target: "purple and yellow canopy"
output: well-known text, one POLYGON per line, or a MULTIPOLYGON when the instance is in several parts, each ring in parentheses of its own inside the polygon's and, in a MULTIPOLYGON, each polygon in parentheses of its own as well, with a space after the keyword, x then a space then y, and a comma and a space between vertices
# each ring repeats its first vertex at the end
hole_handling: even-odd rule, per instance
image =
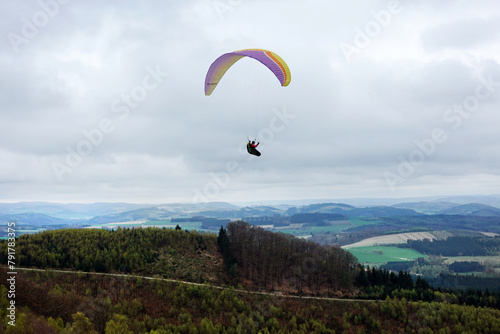
POLYGON ((269 68, 277 78, 281 84, 281 86, 286 86, 290 83, 291 77, 290 71, 284 60, 274 52, 262 49, 245 49, 224 54, 215 60, 211 65, 207 73, 205 81, 205 95, 210 95, 213 91, 226 71, 238 60, 244 57, 249 57, 257 60, 269 68))

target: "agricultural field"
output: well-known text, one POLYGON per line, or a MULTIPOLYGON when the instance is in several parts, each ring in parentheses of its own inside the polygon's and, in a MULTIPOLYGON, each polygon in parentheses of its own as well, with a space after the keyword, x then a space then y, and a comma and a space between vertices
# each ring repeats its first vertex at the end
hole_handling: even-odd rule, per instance
POLYGON ((407 243, 407 240, 420 240, 427 239, 431 240, 438 239, 444 239, 454 234, 446 231, 430 231, 428 232, 413 232, 393 234, 374 237, 368 238, 353 244, 342 246, 342 248, 346 249, 358 247, 385 245, 403 244, 407 243))
POLYGON ((356 257, 361 264, 372 266, 379 266, 388 262, 399 261, 412 261, 420 257, 427 258, 427 256, 421 253, 411 249, 401 248, 393 246, 365 246, 363 247, 356 247, 345 249, 356 257))

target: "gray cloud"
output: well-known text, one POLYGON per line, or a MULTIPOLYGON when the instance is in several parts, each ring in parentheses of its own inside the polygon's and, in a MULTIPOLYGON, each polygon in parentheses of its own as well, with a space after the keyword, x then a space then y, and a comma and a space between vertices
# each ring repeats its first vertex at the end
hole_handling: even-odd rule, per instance
POLYGON ((0 201, 26 200, 167 202, 196 200, 200 193, 206 200, 254 200, 280 198, 307 198, 435 195, 450 193, 500 192, 498 112, 500 87, 498 18, 490 16, 496 3, 463 1, 399 3, 399 13, 390 15, 389 1, 360 1, 354 4, 326 1, 311 3, 300 1, 232 1, 221 0, 140 2, 120 1, 96 2, 44 0, 2 3, 0 13, 0 106, 0 201), (229 70, 211 97, 203 96, 203 84, 208 66, 222 53, 249 47, 269 48, 283 57, 291 67, 292 83, 284 89, 260 63, 244 58, 229 70), (429 143, 436 128, 443 130, 447 140, 437 144, 412 173, 391 188, 386 179, 387 171, 397 175, 402 160, 418 157, 419 143, 429 143), (488 97, 478 101, 472 112, 455 113, 453 106, 471 102, 483 80, 489 81, 488 97), (246 136, 258 138, 263 156, 255 160, 245 153, 246 136), (360 48, 348 63, 340 47, 343 42, 360 48))
POLYGON ((430 51, 445 49, 453 49, 466 50, 477 46, 497 43, 500 35, 500 18, 495 17, 490 19, 476 18, 462 19, 450 22, 444 22, 425 31, 422 36, 422 41, 425 48, 430 51))

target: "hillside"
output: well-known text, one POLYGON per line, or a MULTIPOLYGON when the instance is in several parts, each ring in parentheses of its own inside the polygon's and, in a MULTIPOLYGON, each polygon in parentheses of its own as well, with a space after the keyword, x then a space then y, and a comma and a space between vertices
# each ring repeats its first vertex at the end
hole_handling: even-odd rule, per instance
MULTIPOLYGON (((325 247, 290 236, 270 232, 260 228, 240 222, 228 224, 227 235, 222 228, 219 235, 156 228, 105 230, 59 230, 18 237, 16 244, 16 255, 20 265, 84 270, 91 272, 25 271, 20 269, 16 275, 16 331, 20 333, 239 333, 259 333, 415 332, 419 331, 425 322, 427 329, 438 331, 447 328, 458 332, 478 330, 489 332, 500 330, 500 294, 477 292, 455 292, 434 290, 420 277, 414 282, 409 274, 402 272, 398 274, 374 268, 366 270, 356 265, 348 253, 334 247, 325 247), (236 283, 246 289, 215 286, 225 282, 233 284, 236 276, 236 283), (324 298, 328 295, 372 299, 368 300, 324 298), (175 278, 188 282, 165 280, 175 278), (111 276, 108 272, 125 273, 111 276), (211 284, 195 284, 191 282, 207 282, 211 284), (233 268, 233 276, 229 275, 229 268, 233 268)), ((7 272, 3 266, 0 270, 0 316, 7 318, 8 293, 7 272)), ((0 255, 6 255, 6 241, 0 243, 0 255)), ((5 322, 0 325, 0 332, 7 328, 5 322)))
MULTIPOLYGON (((355 274, 355 259, 348 253, 337 247, 321 246, 312 242, 282 234, 278 234, 240 222, 228 224, 228 232, 223 234, 226 239, 222 240, 214 234, 201 233, 176 229, 143 228, 110 230, 94 229, 64 229, 21 235, 16 241, 16 265, 27 267, 64 269, 110 273, 131 273, 145 275, 158 275, 164 278, 184 280, 195 282, 210 282, 215 284, 238 283, 261 289, 275 289, 279 286, 282 291, 306 291, 325 294, 351 290, 355 274), (307 270, 306 276, 297 275, 297 270, 302 271, 307 270)), ((7 243, 3 241, 0 245, 0 261, 7 263, 7 243)))
POLYGON ((323 213, 340 214, 349 217, 373 217, 396 216, 406 216, 423 215, 411 209, 391 207, 392 206, 382 206, 356 207, 340 203, 321 203, 319 204, 313 204, 301 207, 287 209, 287 215, 302 213, 323 213))
MULTIPOLYGON (((15 241, 17 265, 41 268, 62 268, 76 272, 38 271, 19 271, 16 275, 16 329, 22 333, 96 333, 151 333, 188 332, 211 333, 267 332, 330 333, 345 331, 410 331, 420 329, 422 322, 436 316, 442 320, 429 328, 478 328, 492 330, 500 327, 500 313, 492 308, 500 308, 500 294, 479 292, 467 293, 435 290, 419 277, 415 282, 407 272, 392 273, 374 268, 367 270, 357 264, 353 256, 338 247, 323 246, 285 234, 271 232, 243 222, 237 222, 220 229, 219 235, 158 228, 120 229, 113 231, 93 229, 65 229, 21 236, 15 241), (327 296, 379 299, 375 301, 331 299, 327 296), (239 286, 244 289, 221 288, 221 286, 239 286)), ((7 271, 0 268, 0 305, 7 305, 7 271)), ((6 264, 7 241, 0 243, 0 261, 6 264)), ((0 315, 6 317, 6 307, 1 307, 0 315)))
MULTIPOLYGON (((225 281, 225 275, 222 265, 222 260, 217 248, 216 236, 212 234, 200 234, 195 231, 187 232, 181 230, 150 228, 142 229, 119 229, 115 231, 111 231, 96 229, 65 229, 49 231, 30 235, 26 234, 19 237, 16 243, 16 265, 24 267, 49 268, 116 273, 138 273, 150 275, 160 275, 166 278, 184 279, 196 282, 209 282, 220 283, 225 281)), ((6 251, 7 243, 3 241, 0 245, 0 260, 7 264, 6 251)))
POLYGON ((93 218, 85 222, 90 225, 97 224, 103 224, 119 222, 148 221, 146 220, 166 220, 171 217, 176 215, 176 213, 165 208, 155 207, 149 207, 145 208, 141 208, 129 211, 121 212, 119 213, 93 217, 93 218))
POLYGON ((420 213, 427 214, 434 214, 442 212, 443 210, 450 209, 457 206, 457 203, 438 201, 431 202, 423 201, 418 202, 410 202, 400 203, 392 205, 392 207, 406 209, 410 209, 420 213))
MULTIPOLYGON (((233 289, 219 289, 208 286, 198 286, 169 282, 157 279, 144 279, 133 277, 116 277, 80 274, 42 273, 18 273, 17 310, 16 330, 20 333, 189 333, 346 333, 367 332, 408 333, 420 331, 424 322, 427 330, 457 332, 473 331, 481 333, 496 333, 500 328, 500 310, 491 308, 464 305, 465 296, 459 297, 443 292, 426 292, 427 296, 436 300, 428 302, 411 302, 404 298, 387 298, 381 301, 334 300, 307 298, 293 298, 285 296, 247 293, 233 289)), ((0 284, 0 304, 5 304, 7 295, 5 286, 0 284)), ((3 285, 7 277, 4 270, 0 268, 0 279, 3 285)), ((6 308, 1 308, 0 316, 6 317, 6 308)), ((0 324, 0 330, 5 329, 5 324, 0 324)))
POLYGON ((496 207, 489 205, 477 203, 457 204, 458 203, 435 201, 437 202, 417 202, 401 203, 393 205, 392 207, 410 209, 422 213, 430 215, 438 214, 453 215, 487 216, 492 217, 496 217, 500 216, 500 209, 496 207))
POLYGON ((498 208, 487 205, 474 203, 465 204, 456 206, 443 210, 439 212, 440 214, 455 215, 483 216, 488 217, 500 217, 500 209, 498 208))
MULTIPOLYGON (((354 279, 358 272, 356 268, 357 260, 349 253, 338 247, 322 246, 313 242, 280 233, 276 233, 242 222, 227 224, 227 233, 228 237, 227 246, 231 252, 229 262, 226 261, 228 268, 236 267, 240 281, 259 288, 300 293, 304 292, 325 295, 341 293, 348 293, 352 291, 354 279)), ((223 228, 220 233, 225 233, 223 228)))
POLYGON ((64 225, 68 223, 68 221, 60 218, 55 217, 40 213, 28 212, 27 213, 5 214, 0 214, 0 222, 5 223, 6 226, 8 222, 19 222, 17 221, 23 222, 27 222, 27 224, 31 224, 43 226, 54 225, 64 225))

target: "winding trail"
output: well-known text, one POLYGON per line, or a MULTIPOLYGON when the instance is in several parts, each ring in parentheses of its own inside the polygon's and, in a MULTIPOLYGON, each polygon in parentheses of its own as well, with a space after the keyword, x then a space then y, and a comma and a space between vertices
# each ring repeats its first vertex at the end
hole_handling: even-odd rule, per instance
MULTIPOLYGON (((25 268, 16 266, 15 271, 27 271, 50 272, 65 274, 76 274, 106 276, 138 279, 137 278, 148 280, 156 280, 180 284, 202 286, 222 290, 230 289, 230 287, 221 286, 204 283, 198 283, 173 279, 127 274, 111 273, 89 272, 54 269, 25 268)), ((233 288, 233 291, 240 293, 271 296, 274 297, 291 298, 321 300, 334 301, 349 302, 377 302, 380 300, 368 299, 356 299, 312 296, 308 295, 297 295, 283 294, 280 292, 252 291, 253 290, 237 289, 233 288)), ((5 266, 1 266, 7 269, 5 266)))

